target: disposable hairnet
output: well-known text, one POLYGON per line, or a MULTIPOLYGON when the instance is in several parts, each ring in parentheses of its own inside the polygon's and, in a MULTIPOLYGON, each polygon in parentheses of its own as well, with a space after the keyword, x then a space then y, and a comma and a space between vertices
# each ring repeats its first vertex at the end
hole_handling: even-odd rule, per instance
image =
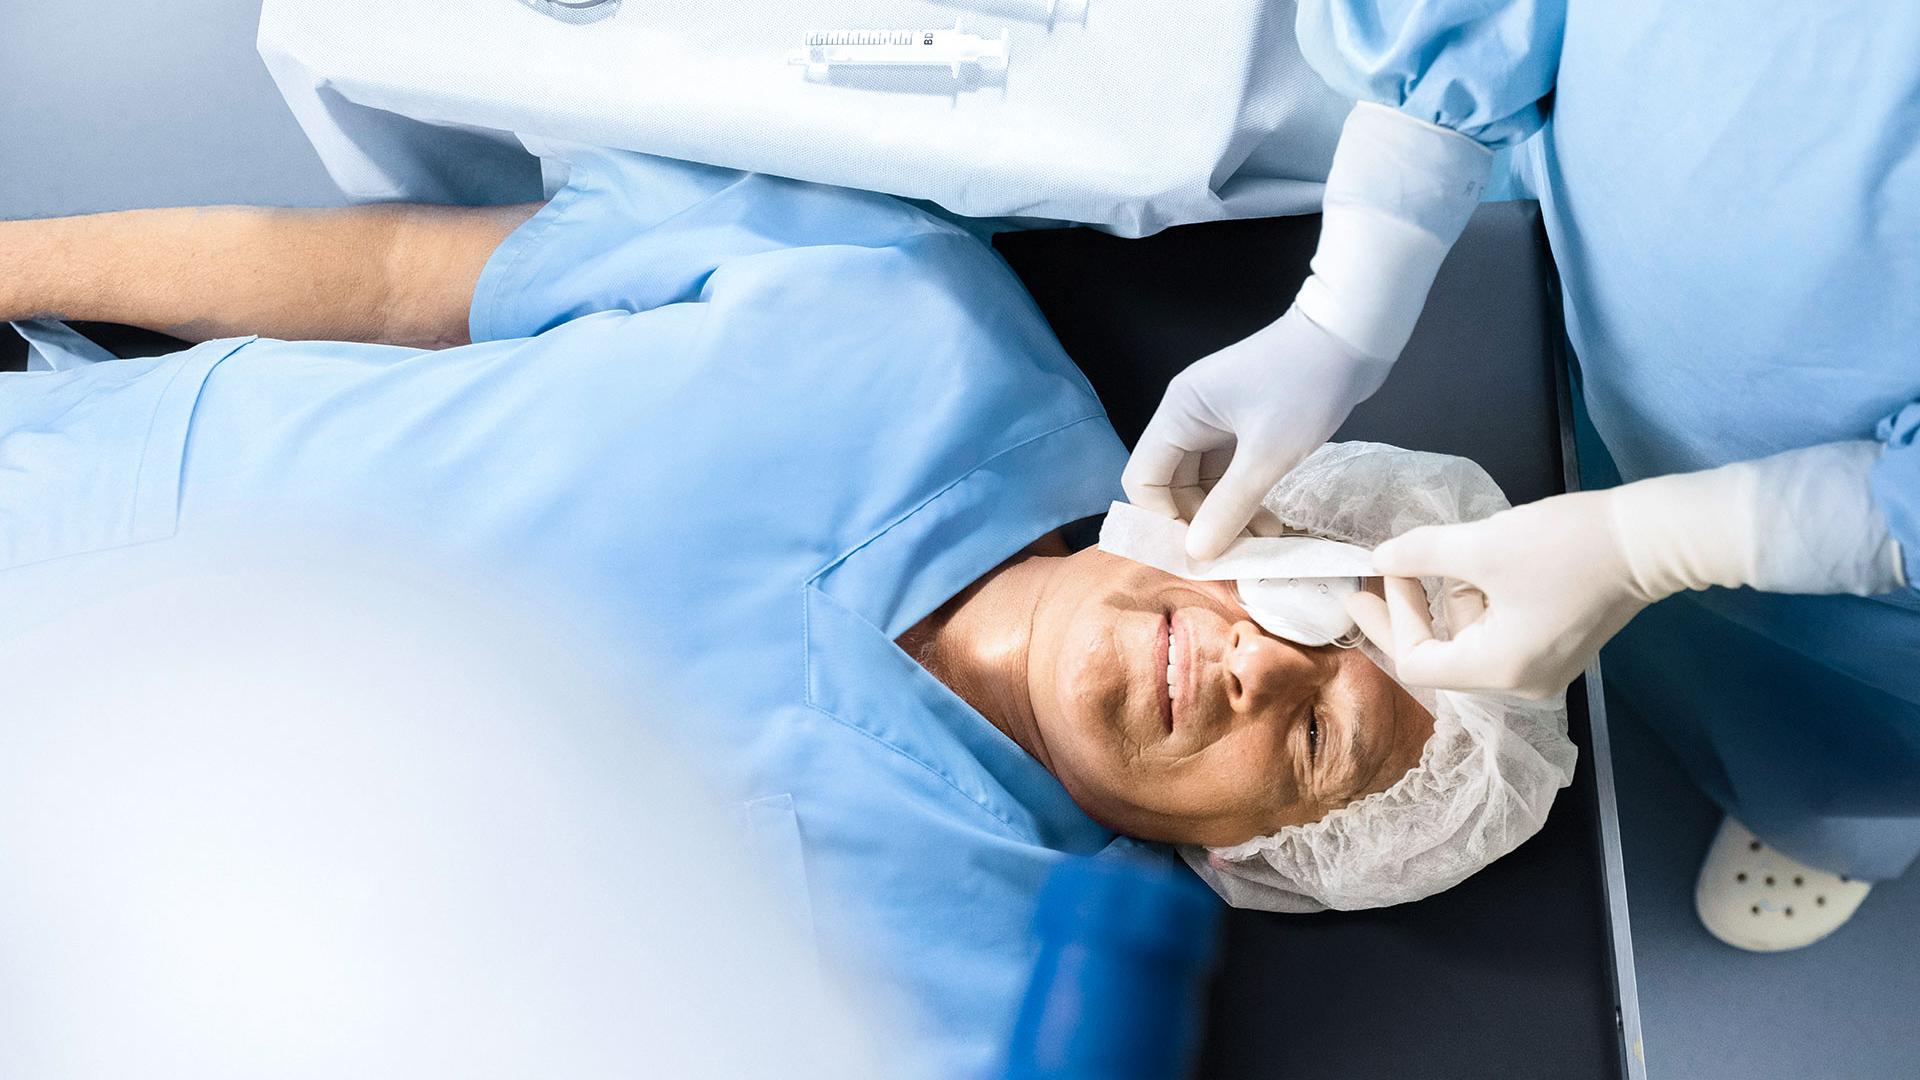
MULTIPOLYGON (((1521 844, 1541 828, 1557 791, 1571 782, 1577 751, 1567 736, 1564 700, 1534 701, 1406 686, 1436 720, 1418 765, 1389 788, 1330 813, 1320 820, 1225 848, 1183 847, 1182 856, 1232 906, 1291 912, 1379 907, 1416 900, 1448 889, 1521 844)), ((1489 476, 1469 459, 1356 442, 1325 445, 1270 491, 1264 505, 1288 529, 1371 547, 1414 527, 1484 518, 1510 505, 1489 476)), ((1424 580, 1437 636, 1449 635, 1439 578, 1424 580)), ((1393 663, 1375 648, 1362 645, 1377 665, 1394 675, 1393 663)))

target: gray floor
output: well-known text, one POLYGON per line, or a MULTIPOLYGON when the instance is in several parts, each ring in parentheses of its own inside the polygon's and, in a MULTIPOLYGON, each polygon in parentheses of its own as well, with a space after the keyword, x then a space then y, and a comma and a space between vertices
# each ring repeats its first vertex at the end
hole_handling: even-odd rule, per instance
POLYGON ((1719 810, 1687 782, 1678 762, 1649 727, 1618 700, 1608 702, 1649 1075, 1653 1077, 1759 1080, 1802 1077, 1871 1080, 1920 1076, 1920 871, 1876 887, 1853 919, 1826 941, 1803 951, 1762 957, 1730 948, 1709 937, 1693 913, 1692 894, 1700 860, 1720 820, 1719 810))
MULTIPOLYGON (((330 205, 339 200, 252 51, 257 0, 100 0, 86 5, 8 3, 0 7, 0 219, 146 206, 247 202, 281 205, 330 205)), ((1777 1077, 1906 1078, 1920 1076, 1920 963, 1916 963, 1915 928, 1920 926, 1920 874, 1877 889, 1852 923, 1831 941, 1800 954, 1757 958, 1720 946, 1700 929, 1690 909, 1693 871, 1718 818, 1647 728, 1617 706, 1613 725, 1649 1074, 1657 1078, 1764 1080, 1777 1077)))

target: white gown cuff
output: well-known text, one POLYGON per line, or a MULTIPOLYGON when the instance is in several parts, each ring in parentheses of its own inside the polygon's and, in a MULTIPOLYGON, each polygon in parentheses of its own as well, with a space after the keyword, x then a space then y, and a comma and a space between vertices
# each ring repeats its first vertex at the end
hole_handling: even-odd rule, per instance
POLYGON ((1409 338, 1440 265, 1482 197, 1490 173, 1492 152, 1476 140, 1376 103, 1361 102, 1346 119, 1325 190, 1321 234, 1309 277, 1296 303, 1312 321, 1365 355, 1389 361, 1397 357, 1409 338))
POLYGON ((1883 447, 1877 442, 1863 440, 1825 444, 1705 471, 1654 478, 1611 491, 1613 523, 1635 585, 1650 601, 1684 589, 1748 586, 1766 592, 1873 595, 1905 586, 1899 548, 1869 488, 1869 474, 1883 447))

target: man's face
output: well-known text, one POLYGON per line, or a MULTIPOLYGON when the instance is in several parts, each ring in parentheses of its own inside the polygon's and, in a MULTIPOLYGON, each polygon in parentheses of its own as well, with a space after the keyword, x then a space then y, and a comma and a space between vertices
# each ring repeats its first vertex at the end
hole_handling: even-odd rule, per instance
POLYGON ((1055 773, 1081 806, 1112 829, 1145 839, 1227 847, 1290 825, 1312 822, 1364 795, 1385 790, 1416 764, 1433 727, 1433 717, 1359 650, 1295 645, 1261 631, 1239 604, 1230 583, 1190 581, 1091 548, 1073 555, 1035 612, 1027 676, 1035 723, 1055 773))

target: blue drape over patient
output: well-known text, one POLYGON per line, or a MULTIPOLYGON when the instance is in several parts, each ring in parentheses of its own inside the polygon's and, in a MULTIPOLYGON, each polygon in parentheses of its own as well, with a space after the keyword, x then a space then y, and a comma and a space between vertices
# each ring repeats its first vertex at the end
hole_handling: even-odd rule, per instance
MULTIPOLYGON (((1876 438, 1887 447, 1873 474, 1873 493, 1903 549, 1910 583, 1920 577, 1920 183, 1920 6, 1901 0, 1835 5, 1717 0, 1682 4, 1629 0, 1302 0, 1298 22, 1303 53, 1334 85, 1501 147, 1528 138, 1515 155, 1542 203, 1588 413, 1624 479, 1695 470, 1825 442, 1876 438)), ((1920 593, 1878 598, 1772 596, 1716 590, 1677 597, 1627 628, 1605 655, 1612 678, 1669 737, 1713 796, 1773 844, 1819 866, 1876 879, 1899 873, 1920 847, 1920 593)))
MULTIPOLYGON (((350 530, 377 545, 411 545, 573 614, 656 679, 662 701, 691 703, 668 734, 689 745, 737 798, 759 862, 830 965, 885 1019, 903 1059, 939 1075, 979 1075, 1008 1032, 1029 962, 1033 893, 1060 852, 1097 853, 1112 840, 1035 761, 894 646, 894 637, 1034 539, 1117 498, 1124 451, 1095 397, 1011 272, 979 241, 891 198, 577 147, 548 147, 572 169, 569 185, 495 252, 475 290, 471 346, 438 352, 322 342, 225 341, 157 361, 99 364, 84 372, 0 376, 0 462, 0 507, 25 506, 29 524, 0 517, 11 574, 94 576, 124 543, 213 530, 246 520, 350 530), (113 481, 73 486, 98 461, 113 481)), ((699 867, 661 867, 661 888, 699 867)))

